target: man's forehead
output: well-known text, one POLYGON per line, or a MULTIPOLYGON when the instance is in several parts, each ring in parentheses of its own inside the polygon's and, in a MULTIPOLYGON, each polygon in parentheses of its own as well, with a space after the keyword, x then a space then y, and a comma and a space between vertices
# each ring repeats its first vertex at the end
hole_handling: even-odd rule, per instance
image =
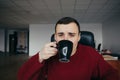
POLYGON ((57 33, 60 32, 66 32, 75 33, 79 33, 78 26, 74 23, 71 23, 67 24, 58 24, 56 27, 55 33, 56 31, 57 33))
POLYGON ((60 32, 59 33, 63 32, 63 33, 65 32, 69 33, 67 32, 72 33, 77 33, 78 32, 78 28, 72 27, 58 27, 57 29, 56 27, 56 32, 60 32))
POLYGON ((70 24, 58 24, 56 28, 57 29, 67 29, 65 28, 70 29, 78 29, 78 26, 76 24, 72 23, 70 24))

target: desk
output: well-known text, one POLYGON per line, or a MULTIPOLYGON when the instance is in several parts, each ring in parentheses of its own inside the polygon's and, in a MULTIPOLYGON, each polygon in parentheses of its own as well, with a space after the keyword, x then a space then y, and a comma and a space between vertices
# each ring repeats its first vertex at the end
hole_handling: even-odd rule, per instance
POLYGON ((116 58, 120 59, 120 53, 100 53, 103 55, 108 55, 114 57, 118 57, 116 58))
POLYGON ((120 79, 120 58, 119 60, 117 56, 117 58, 113 56, 109 55, 105 55, 107 54, 103 55, 102 55, 104 59, 105 60, 114 68, 118 71, 119 77, 120 79))
POLYGON ((111 66, 117 70, 118 70, 119 76, 120 79, 120 60, 106 60, 111 66))

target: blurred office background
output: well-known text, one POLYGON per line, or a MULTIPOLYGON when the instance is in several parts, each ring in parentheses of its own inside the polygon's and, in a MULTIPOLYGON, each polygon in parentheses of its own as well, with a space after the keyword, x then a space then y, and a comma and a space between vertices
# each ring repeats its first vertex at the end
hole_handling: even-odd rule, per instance
POLYGON ((54 27, 57 20, 65 16, 69 16, 74 18, 77 19, 80 24, 82 32, 83 31, 90 31, 94 33, 95 39, 96 49, 100 43, 101 45, 101 50, 104 49, 109 49, 113 54, 115 53, 120 54, 120 25, 120 0, 0 0, 0 76, 1 80, 16 80, 16 75, 19 68, 28 58, 36 53, 41 49, 44 44, 50 42, 50 38, 51 36, 54 32, 54 27))

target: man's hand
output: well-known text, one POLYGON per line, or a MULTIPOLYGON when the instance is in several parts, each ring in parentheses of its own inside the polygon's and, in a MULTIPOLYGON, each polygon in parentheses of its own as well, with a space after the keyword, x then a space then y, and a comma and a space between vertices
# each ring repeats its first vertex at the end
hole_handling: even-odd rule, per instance
POLYGON ((42 48, 42 49, 39 54, 39 61, 42 62, 42 61, 47 59, 55 55, 56 55, 58 50, 55 48, 57 47, 56 42, 51 42, 47 44, 42 48))

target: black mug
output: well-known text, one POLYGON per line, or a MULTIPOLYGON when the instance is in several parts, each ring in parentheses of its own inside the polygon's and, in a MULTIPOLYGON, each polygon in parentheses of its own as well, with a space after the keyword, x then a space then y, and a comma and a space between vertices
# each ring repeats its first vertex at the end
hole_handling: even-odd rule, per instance
POLYGON ((58 42, 58 46, 59 60, 61 62, 69 62, 70 61, 70 57, 72 52, 73 47, 73 43, 71 41, 67 40, 62 40, 58 42))

